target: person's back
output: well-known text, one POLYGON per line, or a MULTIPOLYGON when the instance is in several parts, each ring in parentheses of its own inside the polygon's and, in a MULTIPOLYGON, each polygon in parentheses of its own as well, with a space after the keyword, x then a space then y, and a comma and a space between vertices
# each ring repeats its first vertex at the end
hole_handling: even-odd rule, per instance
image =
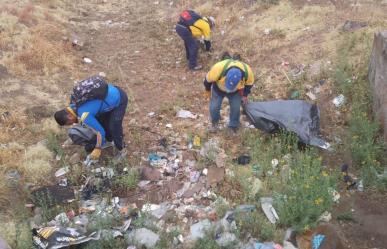
POLYGON ((95 77, 91 77, 82 81, 74 88, 70 106, 62 110, 55 113, 55 119, 59 125, 70 125, 76 123, 80 120, 82 124, 94 130, 96 134, 96 141, 90 141, 85 148, 88 152, 92 151, 88 157, 92 158, 94 160, 98 160, 101 152, 101 148, 105 145, 106 141, 110 143, 114 142, 115 147, 121 152, 124 153, 124 147, 122 122, 125 114, 128 101, 126 93, 118 87, 111 84, 106 84, 101 78, 95 77), (94 94, 101 92, 99 88, 107 86, 104 93, 100 94, 94 94), (92 84, 100 84, 97 86, 92 84))

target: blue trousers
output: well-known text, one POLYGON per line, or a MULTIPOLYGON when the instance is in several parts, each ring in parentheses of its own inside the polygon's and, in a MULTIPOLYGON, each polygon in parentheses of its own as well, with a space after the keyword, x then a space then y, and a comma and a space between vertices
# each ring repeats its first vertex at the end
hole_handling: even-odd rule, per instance
MULTIPOLYGON (((123 127, 122 125, 127 106, 128 102, 128 98, 126 93, 121 89, 117 87, 120 92, 120 105, 109 112, 98 115, 97 119, 101 124, 105 131, 105 137, 106 141, 113 141, 115 146, 118 150, 122 150, 125 145, 123 139, 124 138, 123 131, 123 127)), ((90 153, 94 148, 96 143, 96 139, 85 145, 85 150, 90 153)))
POLYGON ((218 123, 220 119, 220 115, 221 105, 224 97, 227 97, 229 101, 230 107, 230 121, 228 125, 228 127, 232 128, 236 128, 239 127, 240 121, 240 115, 241 97, 239 93, 240 92, 231 93, 227 93, 223 92, 213 85, 212 90, 210 105, 210 111, 211 119, 212 123, 218 123))
POLYGON ((197 39, 195 39, 192 35, 191 31, 186 27, 182 25, 178 24, 176 26, 176 31, 177 33, 181 38, 184 42, 184 44, 186 52, 186 57, 189 63, 189 68, 192 69, 197 66, 197 64, 198 48, 199 48, 197 39))

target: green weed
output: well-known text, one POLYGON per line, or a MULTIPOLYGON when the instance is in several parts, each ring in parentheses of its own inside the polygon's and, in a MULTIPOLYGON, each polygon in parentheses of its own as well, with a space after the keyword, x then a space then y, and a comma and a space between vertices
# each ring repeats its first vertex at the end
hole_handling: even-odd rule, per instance
POLYGON ((322 170, 321 159, 317 157, 317 154, 309 150, 303 153, 301 152, 294 154, 291 164, 291 171, 289 180, 286 185, 284 190, 279 193, 275 194, 275 205, 280 217, 280 223, 284 225, 293 227, 295 230, 300 231, 306 230, 315 226, 319 217, 323 212, 331 209, 333 203, 331 191, 335 186, 335 180, 337 180, 334 173, 331 177, 327 171, 322 170))
POLYGON ((136 187, 139 180, 139 173, 137 169, 133 168, 129 168, 127 173, 119 176, 114 179, 114 184, 119 187, 124 188, 128 188, 128 189, 136 187))
POLYGON ((356 222, 356 221, 353 216, 353 213, 350 211, 346 211, 348 212, 344 212, 337 215, 336 219, 340 221, 352 222, 356 222))
POLYGON ((383 189, 384 184, 377 178, 377 174, 382 171, 383 157, 385 146, 378 137, 380 128, 377 122, 375 122, 372 116, 372 99, 367 75, 368 71, 368 63, 372 41, 372 35, 365 32, 361 32, 348 35, 343 38, 343 42, 339 47, 337 54, 338 60, 338 65, 334 77, 337 88, 346 96, 350 103, 351 107, 349 126, 347 134, 347 143, 353 159, 354 165, 361 170, 363 180, 366 185, 378 186, 383 189))
POLYGON ((275 225, 271 224, 261 212, 255 211, 249 213, 243 212, 237 213, 235 218, 239 237, 243 239, 250 237, 258 238, 262 241, 269 241, 273 240, 276 230, 275 225))

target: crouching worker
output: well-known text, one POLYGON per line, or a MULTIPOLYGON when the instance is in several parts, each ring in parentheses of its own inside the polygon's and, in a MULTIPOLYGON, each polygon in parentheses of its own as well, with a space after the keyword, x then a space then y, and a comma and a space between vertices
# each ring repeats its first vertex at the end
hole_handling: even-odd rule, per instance
POLYGON ((92 76, 78 83, 74 88, 71 97, 70 106, 56 112, 54 115, 56 121, 60 126, 78 124, 69 128, 69 135, 74 144, 83 145, 88 154, 85 163, 88 166, 98 161, 101 154, 101 149, 114 145, 118 149, 118 153, 114 158, 121 159, 125 157, 127 153, 123 139, 123 129, 122 124, 128 102, 127 94, 121 88, 106 83, 102 77, 96 76, 92 76))
POLYGON ((198 46, 199 40, 197 39, 203 39, 204 41, 206 51, 209 52, 211 49, 211 31, 215 25, 215 19, 212 17, 202 17, 194 11, 190 10, 184 10, 180 15, 179 20, 175 28, 177 33, 181 38, 184 42, 186 53, 186 57, 189 63, 189 70, 199 70, 203 67, 197 64, 197 59, 199 44, 198 46))
POLYGON ((218 126, 220 119, 220 115, 221 105, 224 97, 228 98, 230 106, 230 120, 228 126, 233 133, 235 133, 240 123, 240 110, 241 102, 246 105, 248 100, 247 96, 249 95, 254 82, 254 76, 250 66, 238 60, 230 58, 229 59, 225 59, 215 64, 207 74, 204 80, 205 91, 204 94, 207 99, 210 99, 210 113, 212 124, 209 130, 211 132, 215 132, 218 130, 218 126))

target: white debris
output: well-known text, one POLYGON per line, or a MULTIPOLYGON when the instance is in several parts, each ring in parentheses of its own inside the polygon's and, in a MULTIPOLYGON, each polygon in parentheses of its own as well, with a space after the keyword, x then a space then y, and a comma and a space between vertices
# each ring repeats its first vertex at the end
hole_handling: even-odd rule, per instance
POLYGON ((261 199, 260 197, 261 207, 264 212, 266 216, 272 224, 275 224, 279 219, 279 217, 276 211, 272 205, 273 203, 273 199, 269 197, 262 197, 261 199))
POLYGON ((196 119, 197 117, 197 115, 196 115, 191 112, 187 110, 181 109, 183 110, 179 110, 176 115, 177 117, 186 119, 187 118, 196 119))
POLYGON ((172 127, 173 127, 171 123, 167 123, 169 124, 166 124, 166 128, 168 128, 172 129, 172 127))
POLYGON ((317 99, 316 95, 314 93, 310 92, 306 93, 306 95, 313 101, 317 99))
POLYGON ((61 177, 65 175, 69 172, 69 168, 68 167, 64 167, 59 169, 55 172, 55 177, 61 177))
POLYGON ((337 107, 341 107, 345 102, 345 96, 342 94, 339 95, 332 100, 332 103, 337 107))
POLYGON ((263 33, 266 35, 269 35, 271 33, 272 29, 268 28, 265 28, 263 33))
POLYGON ((92 60, 90 58, 84 57, 83 60, 85 63, 90 64, 92 63, 92 60))

